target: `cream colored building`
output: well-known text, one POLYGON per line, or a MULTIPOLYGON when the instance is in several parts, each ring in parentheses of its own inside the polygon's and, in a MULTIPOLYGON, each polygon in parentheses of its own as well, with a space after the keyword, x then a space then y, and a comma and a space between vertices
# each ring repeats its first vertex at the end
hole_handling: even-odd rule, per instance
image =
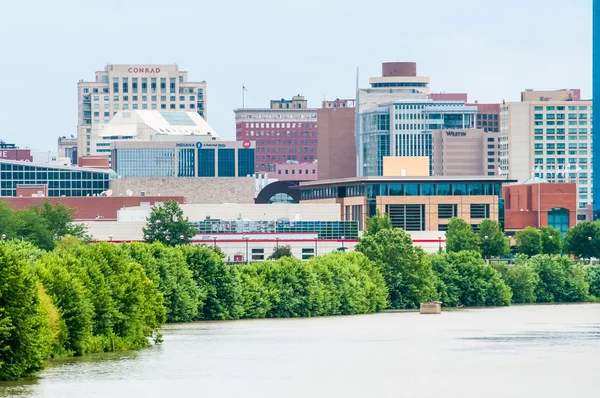
MULTIPOLYGON (((500 158, 503 175, 522 182, 534 177, 540 177, 551 182, 578 182, 578 220, 585 219, 586 207, 592 203, 592 101, 524 101, 503 104, 501 108, 500 121, 501 129, 500 158)), ((538 92, 526 91, 527 98, 549 97, 548 92, 538 92)), ((558 90, 559 94, 563 95, 565 90, 558 90)))
POLYGON ((93 144, 98 125, 109 123, 116 112, 123 110, 130 110, 185 111, 197 113, 206 120, 206 81, 192 82, 188 81, 188 72, 180 70, 178 64, 156 65, 124 64, 109 64, 101 71, 95 72, 95 81, 87 82, 80 80, 78 84, 78 126, 77 135, 79 156, 91 155, 94 151, 93 144))
POLYGON ((446 129, 432 131, 432 141, 433 175, 440 176, 491 176, 498 175, 499 163, 499 142, 500 134, 477 129, 446 129))

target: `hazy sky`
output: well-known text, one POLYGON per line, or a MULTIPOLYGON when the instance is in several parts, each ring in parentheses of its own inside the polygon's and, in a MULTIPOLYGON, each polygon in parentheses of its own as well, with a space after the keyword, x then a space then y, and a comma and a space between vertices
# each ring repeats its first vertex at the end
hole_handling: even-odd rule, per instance
POLYGON ((431 77, 431 91, 468 92, 470 101, 491 102, 518 100, 522 89, 581 88, 583 98, 591 98, 591 0, 504 0, 500 2, 484 0, 297 1, 115 0, 92 1, 76 0, 30 0, 6 1, 0 12, 0 138, 20 146, 55 151, 57 136, 76 134, 77 118, 77 80, 93 81, 95 70, 101 70, 106 63, 179 63, 193 81, 207 80, 208 121, 224 139, 235 139, 234 108, 241 108, 241 86, 247 85, 246 107, 267 107, 269 99, 288 98, 299 93, 306 96, 310 106, 318 107, 323 98, 354 98, 356 66, 360 67, 360 86, 366 87, 369 76, 380 76, 383 61, 414 61, 418 63, 418 75, 431 77))

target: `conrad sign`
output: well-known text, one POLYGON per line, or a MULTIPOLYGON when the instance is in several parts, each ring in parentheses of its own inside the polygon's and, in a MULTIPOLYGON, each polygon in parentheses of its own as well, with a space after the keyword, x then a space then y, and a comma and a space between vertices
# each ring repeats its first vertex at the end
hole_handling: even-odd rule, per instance
POLYGON ((468 134, 464 131, 446 131, 446 135, 448 136, 455 137, 464 137, 468 134))
POLYGON ((148 68, 149 67, 130 67, 129 69, 128 67, 128 72, 133 74, 152 73, 160 73, 161 69, 157 67, 156 68, 152 67, 148 68))

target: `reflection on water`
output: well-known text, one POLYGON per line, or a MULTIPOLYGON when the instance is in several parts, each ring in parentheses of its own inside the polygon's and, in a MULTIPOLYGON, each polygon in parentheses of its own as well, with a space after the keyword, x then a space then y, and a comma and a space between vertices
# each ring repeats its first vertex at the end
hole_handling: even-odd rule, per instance
POLYGON ((265 320, 168 325, 164 331, 165 344, 137 352, 95 355, 52 362, 38 377, 18 382, 0 383, 0 397, 178 397, 191 396, 214 397, 430 397, 434 396, 455 397, 556 397, 590 395, 600 386, 594 370, 600 356, 600 304, 584 305, 534 306, 450 311, 438 316, 423 316, 416 313, 390 313, 362 316, 283 320, 265 320))

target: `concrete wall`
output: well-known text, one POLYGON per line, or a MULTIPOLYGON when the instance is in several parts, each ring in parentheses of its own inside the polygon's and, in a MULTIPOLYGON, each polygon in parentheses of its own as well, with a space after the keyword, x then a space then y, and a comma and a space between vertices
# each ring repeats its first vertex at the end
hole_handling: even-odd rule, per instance
POLYGON ((411 176, 415 177, 424 176, 429 176, 429 156, 383 156, 383 176, 397 177, 402 176, 411 176))
POLYGON ((237 177, 194 178, 175 177, 171 178, 122 178, 110 180, 110 187, 113 191, 113 196, 125 196, 127 190, 131 190, 134 196, 140 196, 142 191, 147 196, 159 196, 176 195, 185 196, 188 203, 245 203, 249 204, 254 202, 255 190, 255 182, 253 177, 237 177))

